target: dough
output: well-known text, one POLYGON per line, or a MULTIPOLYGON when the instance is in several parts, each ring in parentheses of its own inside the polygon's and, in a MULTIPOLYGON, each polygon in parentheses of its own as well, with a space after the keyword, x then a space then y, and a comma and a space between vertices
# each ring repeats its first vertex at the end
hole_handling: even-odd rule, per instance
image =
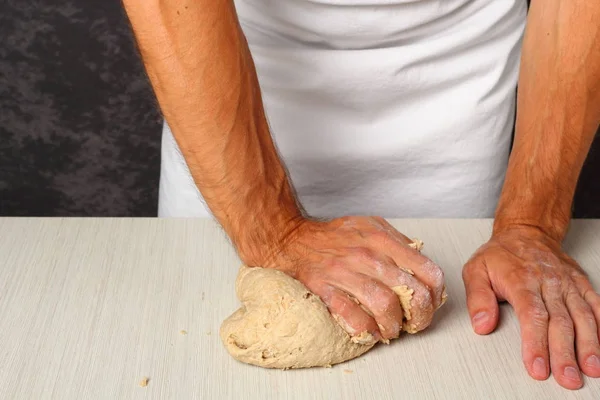
MULTIPOLYGON (((309 291, 303 284, 282 272, 272 269, 242 267, 236 281, 236 293, 243 305, 222 323, 220 330, 220 337, 228 352, 236 359, 242 362, 268 368, 288 369, 321 366, 326 367, 352 359, 365 353, 374 346, 373 336, 365 332, 352 338, 334 319, 321 299, 309 291)), ((404 285, 392 289, 399 295, 406 317, 410 321, 410 303, 413 291, 404 285)), ((411 333, 411 326, 405 320, 404 329, 411 333)))
POLYGON ((242 267, 236 281, 236 292, 243 306, 224 321, 220 329, 220 336, 228 352, 237 360, 262 367, 283 369, 333 365, 359 356, 373 347, 373 340, 363 344, 353 342, 350 337, 333 318, 323 302, 298 281, 284 273, 273 269, 252 268, 242 267))

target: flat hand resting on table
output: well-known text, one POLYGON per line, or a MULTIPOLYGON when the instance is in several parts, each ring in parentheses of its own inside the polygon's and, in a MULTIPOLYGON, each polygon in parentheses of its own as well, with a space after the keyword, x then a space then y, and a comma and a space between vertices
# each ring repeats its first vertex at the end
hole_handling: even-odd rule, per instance
POLYGON ((547 379, 551 368, 558 382, 565 387, 574 389, 582 385, 580 370, 590 377, 600 377, 600 348, 599 343, 600 297, 593 289, 585 273, 575 261, 563 252, 560 243, 536 228, 519 226, 496 232, 488 243, 482 246, 465 266, 463 272, 469 311, 475 331, 480 334, 488 334, 494 330, 498 322, 498 301, 508 301, 514 308, 520 323, 522 340, 522 357, 528 373, 535 379, 547 379))

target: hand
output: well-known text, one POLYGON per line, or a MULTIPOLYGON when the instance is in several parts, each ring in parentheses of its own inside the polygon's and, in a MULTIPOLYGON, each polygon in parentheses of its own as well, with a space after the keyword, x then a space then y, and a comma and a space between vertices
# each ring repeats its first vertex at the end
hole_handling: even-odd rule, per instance
POLYGON ((585 273, 578 264, 561 250, 561 245, 537 228, 522 226, 515 226, 495 233, 489 242, 481 247, 463 268, 463 277, 467 294, 467 302, 474 329, 478 334, 487 334, 494 330, 498 321, 498 301, 507 300, 514 308, 521 326, 522 348, 522 358, 529 375, 538 380, 546 380, 551 369, 557 382, 565 388, 576 389, 582 386, 580 371, 591 377, 600 377, 600 348, 599 343, 600 297, 593 289, 585 273))
POLYGON ((412 241, 400 233, 381 217, 345 217, 326 222, 306 220, 298 226, 272 257, 260 266, 278 268, 302 282, 309 290, 320 297, 340 324, 358 342, 386 341, 398 337, 403 325, 404 314, 398 295, 391 289, 403 285, 414 291, 410 303, 410 321, 404 325, 405 330, 415 332, 426 328, 431 322, 434 310, 442 304, 444 294, 443 274, 440 268, 412 247, 412 241))

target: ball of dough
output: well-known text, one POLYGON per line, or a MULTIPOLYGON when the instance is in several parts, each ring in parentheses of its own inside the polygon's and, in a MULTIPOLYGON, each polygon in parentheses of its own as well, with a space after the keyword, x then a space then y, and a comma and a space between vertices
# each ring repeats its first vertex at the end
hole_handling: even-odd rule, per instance
POLYGON ((236 359, 242 362, 268 368, 277 368, 281 369, 329 366, 358 357, 372 348, 374 344, 373 340, 356 344, 333 318, 323 302, 298 281, 282 272, 272 269, 252 268, 242 267, 236 281, 236 292, 243 306, 224 321, 220 329, 220 336, 228 352, 236 359))

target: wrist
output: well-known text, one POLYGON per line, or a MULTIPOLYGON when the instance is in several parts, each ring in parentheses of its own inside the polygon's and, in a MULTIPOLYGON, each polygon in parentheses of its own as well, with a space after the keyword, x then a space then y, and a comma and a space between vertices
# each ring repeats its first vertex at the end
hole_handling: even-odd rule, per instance
POLYGON ((527 226, 536 228, 555 241, 562 242, 569 226, 574 189, 574 185, 565 174, 557 172, 552 168, 545 168, 531 165, 525 156, 527 152, 520 148, 516 148, 511 156, 506 178, 495 214, 494 227, 494 233, 502 231, 515 226, 527 226))
POLYGON ((302 209, 297 201, 291 185, 288 182, 287 176, 283 175, 280 179, 280 184, 273 185, 263 181, 245 185, 232 193, 236 196, 225 207, 221 201, 221 206, 214 207, 213 213, 228 235, 240 258, 245 265, 265 267, 271 259, 275 258, 274 254, 280 251, 292 237, 297 229, 307 220, 302 209))
POLYGON ((279 254, 293 239, 297 231, 309 220, 300 213, 295 213, 291 210, 287 209, 280 209, 267 216, 254 215, 249 218, 245 218, 240 221, 240 228, 237 235, 231 236, 238 255, 244 264, 248 266, 271 267, 273 260, 277 259, 279 254))
POLYGON ((497 211, 493 226, 493 234, 494 236, 515 228, 528 228, 537 230, 558 243, 562 242, 567 232, 570 219, 570 214, 565 214, 561 217, 554 215, 552 216, 534 213, 526 213, 521 210, 517 211, 512 211, 500 208, 497 211))

